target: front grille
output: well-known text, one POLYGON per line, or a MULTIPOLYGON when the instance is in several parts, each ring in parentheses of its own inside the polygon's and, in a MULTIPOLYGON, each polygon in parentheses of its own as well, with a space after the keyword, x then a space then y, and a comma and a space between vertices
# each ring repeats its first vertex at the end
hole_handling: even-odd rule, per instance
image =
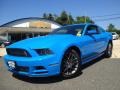
POLYGON ((6 50, 7 54, 13 56, 26 57, 31 57, 31 56, 27 51, 23 49, 13 48, 7 48, 6 50))

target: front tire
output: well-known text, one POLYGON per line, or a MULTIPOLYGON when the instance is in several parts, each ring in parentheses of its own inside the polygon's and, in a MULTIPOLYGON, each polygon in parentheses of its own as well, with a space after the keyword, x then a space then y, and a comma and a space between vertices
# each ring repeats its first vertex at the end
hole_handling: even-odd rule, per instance
POLYGON ((105 57, 110 58, 112 56, 112 52, 113 46, 111 42, 109 42, 106 50, 105 51, 105 55, 104 53, 105 57))
POLYGON ((61 76, 64 78, 70 78, 76 76, 76 75, 80 74, 81 70, 81 61, 80 56, 77 51, 73 49, 68 49, 70 50, 67 50, 63 58, 61 68, 61 76))

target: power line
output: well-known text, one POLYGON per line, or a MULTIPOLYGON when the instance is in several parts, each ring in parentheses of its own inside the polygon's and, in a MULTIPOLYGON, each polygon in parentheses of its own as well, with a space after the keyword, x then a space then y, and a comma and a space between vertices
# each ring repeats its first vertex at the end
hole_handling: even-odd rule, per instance
POLYGON ((112 14, 104 15, 94 16, 90 16, 90 18, 98 18, 107 17, 111 16, 120 15, 120 13, 116 13, 118 14, 112 14))
POLYGON ((119 17, 116 17, 104 19, 97 19, 93 21, 106 21, 116 19, 120 19, 120 15, 119 17))
MULTIPOLYGON (((107 21, 116 19, 120 19, 120 13, 115 13, 117 14, 109 14, 105 15, 93 16, 87 16, 89 17, 94 21, 96 22, 101 21, 107 21)), ((76 17, 73 18, 76 19, 76 17)), ((85 17, 86 17, 86 16, 85 15, 85 17)))

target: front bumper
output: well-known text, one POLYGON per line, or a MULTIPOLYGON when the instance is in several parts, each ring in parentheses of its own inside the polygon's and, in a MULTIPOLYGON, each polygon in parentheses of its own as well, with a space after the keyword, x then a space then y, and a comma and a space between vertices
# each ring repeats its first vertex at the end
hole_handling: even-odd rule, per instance
POLYGON ((4 56, 5 63, 9 71, 13 72, 13 73, 27 76, 32 77, 44 77, 56 75, 60 73, 60 65, 59 60, 56 59, 58 58, 53 55, 40 56, 36 57, 18 57, 6 55, 7 56, 4 56), (15 67, 14 69, 12 68, 8 65, 8 61, 16 62, 15 63, 15 67))

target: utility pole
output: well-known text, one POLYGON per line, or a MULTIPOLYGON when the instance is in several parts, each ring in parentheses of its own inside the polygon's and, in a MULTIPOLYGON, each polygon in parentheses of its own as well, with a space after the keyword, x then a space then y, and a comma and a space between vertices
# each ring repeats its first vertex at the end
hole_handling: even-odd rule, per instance
POLYGON ((86 23, 86 16, 85 15, 84 20, 85 18, 84 23, 86 23))
POLYGON ((70 18, 69 17, 70 13, 67 15, 68 19, 68 23, 70 24, 70 18))
POLYGON ((85 11, 84 22, 85 24, 86 22, 86 18, 87 16, 85 11))

